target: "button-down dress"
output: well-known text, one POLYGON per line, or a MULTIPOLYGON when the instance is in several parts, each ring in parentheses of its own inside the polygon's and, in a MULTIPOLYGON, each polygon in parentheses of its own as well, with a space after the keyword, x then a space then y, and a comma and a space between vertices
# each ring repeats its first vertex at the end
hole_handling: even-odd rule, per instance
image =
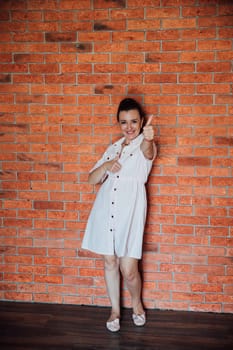
POLYGON ((118 155, 120 155, 119 161, 122 166, 119 172, 115 173, 108 172, 103 181, 97 195, 91 211, 88 220, 82 244, 82 248, 103 255, 115 255, 119 257, 132 257, 140 260, 142 253, 143 236, 146 217, 147 203, 145 184, 151 169, 153 160, 146 159, 141 150, 140 146, 144 136, 141 134, 124 147, 121 154, 123 138, 108 147, 102 157, 96 164, 91 171, 100 166, 105 162, 113 159, 118 155))

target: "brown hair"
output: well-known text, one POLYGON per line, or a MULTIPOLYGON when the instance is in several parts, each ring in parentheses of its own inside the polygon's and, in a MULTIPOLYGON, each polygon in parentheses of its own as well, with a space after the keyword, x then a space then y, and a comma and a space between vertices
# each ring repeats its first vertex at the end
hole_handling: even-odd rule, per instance
POLYGON ((120 103, 118 107, 117 114, 117 120, 119 123, 119 115, 121 111, 137 110, 139 113, 141 121, 142 119, 143 121, 143 125, 141 126, 144 126, 145 120, 145 114, 140 104, 135 100, 131 98, 124 98, 120 103))

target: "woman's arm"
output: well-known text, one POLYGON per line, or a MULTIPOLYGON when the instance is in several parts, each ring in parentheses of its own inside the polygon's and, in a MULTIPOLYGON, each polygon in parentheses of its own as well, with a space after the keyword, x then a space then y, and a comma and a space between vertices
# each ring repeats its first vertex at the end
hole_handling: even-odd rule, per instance
POLYGON ((153 138, 152 140, 148 140, 144 138, 144 139, 141 144, 141 149, 145 157, 146 158, 150 160, 154 159, 156 157, 157 153, 157 146, 155 144, 153 138))
POLYGON ((89 174, 88 181, 89 184, 96 184, 100 183, 103 178, 107 172, 108 171, 113 172, 113 173, 117 172, 121 169, 121 165, 118 161, 119 157, 117 155, 117 157, 110 161, 107 161, 105 162, 100 166, 95 169, 89 174))
POLYGON ((151 124, 153 117, 153 115, 151 115, 148 120, 145 126, 144 125, 143 132, 144 138, 141 144, 141 149, 145 157, 146 158, 150 160, 154 159, 156 157, 157 153, 157 148, 154 142, 154 130, 152 125, 151 124))

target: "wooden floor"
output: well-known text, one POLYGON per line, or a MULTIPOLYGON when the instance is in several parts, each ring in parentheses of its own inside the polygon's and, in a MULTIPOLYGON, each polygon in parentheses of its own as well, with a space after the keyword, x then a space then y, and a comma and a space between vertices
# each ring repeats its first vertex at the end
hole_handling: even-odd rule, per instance
POLYGON ((36 350, 71 350, 76 349, 87 350, 143 350, 147 349, 160 350, 208 350, 212 349, 221 350, 233 349, 233 314, 222 314, 147 310, 147 323, 145 327, 134 327, 131 318, 131 310, 125 308, 122 312, 121 330, 117 333, 112 333, 106 330, 105 323, 110 309, 98 307, 65 305, 0 302, 0 350, 25 350, 29 349, 36 350))

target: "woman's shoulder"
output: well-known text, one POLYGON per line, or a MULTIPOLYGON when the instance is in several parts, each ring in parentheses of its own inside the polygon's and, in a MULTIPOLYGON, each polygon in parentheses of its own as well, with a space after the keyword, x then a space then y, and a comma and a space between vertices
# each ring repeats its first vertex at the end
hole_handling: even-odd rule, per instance
POLYGON ((114 152, 120 148, 124 138, 123 137, 117 140, 112 143, 109 144, 106 149, 104 153, 105 154, 113 153, 114 152))

